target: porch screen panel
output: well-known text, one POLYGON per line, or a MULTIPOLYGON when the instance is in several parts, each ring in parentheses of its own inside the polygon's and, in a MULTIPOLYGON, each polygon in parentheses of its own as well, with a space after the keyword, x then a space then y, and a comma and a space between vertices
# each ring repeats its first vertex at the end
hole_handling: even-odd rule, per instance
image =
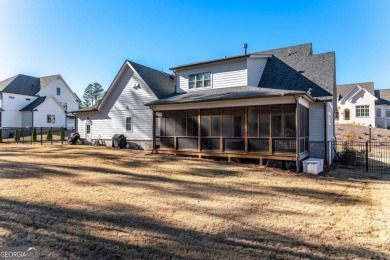
POLYGON ((282 107, 280 106, 273 106, 271 109, 271 115, 272 115, 271 119, 272 125, 271 129, 272 137, 281 137, 283 136, 282 127, 282 107))
POLYGON ((174 133, 175 127, 175 113, 173 112, 166 112, 166 119, 165 117, 166 125, 166 131, 165 136, 173 136, 176 134, 174 133))
POLYGON ((194 136, 194 137, 198 136, 198 115, 197 110, 188 110, 187 125, 187 136, 194 136))
POLYGON ((219 109, 214 109, 212 110, 211 121, 211 136, 219 137, 221 134, 220 124, 221 120, 221 110, 219 109))
POLYGON ((208 110, 202 110, 201 113, 201 136, 210 136, 211 132, 210 125, 210 111, 208 110))
POLYGON ((235 108, 233 114, 233 136, 236 137, 244 137, 244 133, 245 115, 245 109, 243 108, 235 108))
POLYGON ((259 131, 260 137, 269 137, 270 135, 270 107, 266 106, 268 107, 260 107, 259 110, 259 119, 260 127, 259 131))
POLYGON ((283 106, 284 120, 284 136, 287 137, 295 138, 296 136, 296 120, 295 105, 285 105, 283 106))
POLYGON ((176 114, 175 134, 177 136, 186 136, 186 132, 187 116, 187 111, 178 111, 176 114))
POLYGON ((230 109, 223 109, 222 113, 223 113, 222 119, 223 121, 223 130, 222 128, 223 137, 233 137, 233 127, 232 110, 230 109))
POLYGON ((248 107, 248 137, 258 137, 259 135, 258 131, 259 125, 258 119, 259 121, 258 112, 258 107, 248 107))
POLYGON ((302 152, 308 151, 309 141, 308 143, 309 135, 309 109, 302 105, 298 105, 299 119, 300 120, 299 125, 299 143, 300 141, 299 149, 299 153, 304 153, 302 152))

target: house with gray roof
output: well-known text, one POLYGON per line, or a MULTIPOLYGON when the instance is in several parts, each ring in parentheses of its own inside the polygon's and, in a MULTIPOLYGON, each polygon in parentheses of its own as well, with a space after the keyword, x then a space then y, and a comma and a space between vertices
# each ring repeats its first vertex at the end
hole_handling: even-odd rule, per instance
POLYGON ((374 82, 366 82, 364 83, 355 83, 351 84, 337 85, 337 110, 335 114, 335 122, 339 124, 355 124, 369 126, 369 125, 374 126, 376 125, 375 120, 375 104, 378 99, 375 95, 374 90, 374 82))
POLYGON ((375 106, 376 110, 375 115, 375 123, 376 127, 384 128, 389 129, 390 127, 390 89, 381 89, 379 90, 375 90, 375 96, 377 99, 375 106))
POLYGON ((55 75, 43 77, 36 77, 20 74, 10 78, 0 81, 0 128, 7 128, 34 127, 56 127, 75 128, 75 117, 68 111, 78 109, 80 101, 62 77, 61 75, 55 75))
POLYGON ((76 115, 78 122, 78 130, 80 137, 84 139, 88 142, 98 139, 105 140, 107 145, 111 144, 112 137, 116 134, 121 134, 125 135, 130 146, 145 149, 151 149, 152 145, 152 135, 153 131, 152 126, 153 111, 144 105, 152 101, 166 98, 174 94, 175 90, 174 83, 174 76, 128 60, 126 60, 121 67, 103 98, 91 107, 84 108, 73 111, 76 115))
POLYGON ((334 140, 334 106, 337 102, 332 98, 336 95, 335 52, 313 54, 312 43, 300 45, 224 58, 186 64, 171 68, 175 75, 174 90, 169 96, 157 98, 144 104, 153 110, 153 117, 149 122, 153 123, 152 148, 154 152, 212 157, 241 158, 259 159, 260 164, 272 159, 295 162, 299 166, 301 161, 309 156, 325 159, 330 164, 332 160, 330 141, 334 140))

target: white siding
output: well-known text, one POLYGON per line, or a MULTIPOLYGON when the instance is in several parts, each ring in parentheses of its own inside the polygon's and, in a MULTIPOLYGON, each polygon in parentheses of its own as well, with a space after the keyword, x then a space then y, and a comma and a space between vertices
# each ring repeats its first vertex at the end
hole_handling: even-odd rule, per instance
POLYGON ((326 103, 327 115, 327 141, 333 141, 334 139, 334 111, 332 102, 328 102, 326 103))
POLYGON ((37 97, 24 95, 15 94, 7 93, 3 93, 3 107, 4 111, 2 111, 2 127, 22 127, 26 126, 22 124, 22 114, 20 110, 25 107, 32 102, 37 99, 37 97), (15 98, 11 99, 10 100, 10 96, 15 98))
POLYGON ((52 81, 37 94, 40 96, 52 96, 56 98, 61 104, 66 103, 67 103, 67 111, 73 111, 78 109, 79 107, 79 103, 78 103, 74 94, 72 90, 68 88, 64 82, 61 78, 57 78, 52 81), (57 95, 57 88, 60 88, 60 95, 57 95))
POLYGON ((37 111, 34 112, 34 126, 41 127, 65 127, 66 125, 66 114, 64 110, 62 108, 54 99, 50 98, 51 99, 48 99, 43 103, 37 107, 37 111), (48 123, 47 120, 47 115, 55 115, 55 123, 48 123))
POLYGON ((84 113, 77 113, 78 123, 78 131, 81 137, 85 139, 85 125, 89 122, 87 119, 88 116, 91 123, 91 138, 96 139, 99 135, 103 139, 111 139, 114 134, 124 134, 128 140, 141 141, 152 141, 152 110, 143 104, 157 99, 140 77, 129 68, 126 68, 118 80, 115 86, 112 87, 112 91, 106 100, 102 104, 101 111, 84 113), (132 117, 133 131, 126 131, 126 117, 132 117), (134 89, 133 85, 140 84, 141 89, 134 89))
POLYGON ((202 66, 198 66, 194 68, 188 69, 184 69, 177 71, 176 93, 188 92, 188 78, 190 74, 200 73, 205 72, 211 72, 212 82, 212 88, 219 88, 232 87, 243 86, 247 85, 247 64, 246 59, 241 59, 243 60, 229 61, 217 64, 211 64, 202 66))
POLYGON ((324 105, 321 101, 321 103, 314 103, 310 105, 309 114, 309 141, 324 141, 324 136, 325 132, 324 125, 324 105))
POLYGON ((267 61, 267 58, 253 58, 249 57, 247 61, 248 85, 257 87, 259 83, 267 61))

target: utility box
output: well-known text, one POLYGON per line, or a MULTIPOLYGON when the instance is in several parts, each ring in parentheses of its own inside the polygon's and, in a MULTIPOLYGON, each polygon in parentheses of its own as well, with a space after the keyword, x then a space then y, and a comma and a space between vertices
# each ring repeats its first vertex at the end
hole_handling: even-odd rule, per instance
POLYGON ((323 159, 313 158, 308 158, 302 162, 303 164, 303 172, 306 173, 314 174, 316 175, 322 172, 323 172, 324 164, 323 165, 324 160, 323 159))

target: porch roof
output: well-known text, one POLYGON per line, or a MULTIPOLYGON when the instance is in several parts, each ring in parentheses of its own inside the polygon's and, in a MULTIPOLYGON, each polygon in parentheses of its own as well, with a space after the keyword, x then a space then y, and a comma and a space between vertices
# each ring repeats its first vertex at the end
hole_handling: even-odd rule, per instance
POLYGON ((270 88, 265 88, 249 86, 240 86, 238 87, 222 88, 212 89, 192 90, 185 93, 176 94, 167 98, 163 99, 156 100, 145 104, 146 106, 167 104, 186 103, 198 102, 215 101, 256 98, 267 97, 277 97, 299 95, 305 95, 312 100, 314 99, 305 91, 291 90, 278 89, 270 88))

